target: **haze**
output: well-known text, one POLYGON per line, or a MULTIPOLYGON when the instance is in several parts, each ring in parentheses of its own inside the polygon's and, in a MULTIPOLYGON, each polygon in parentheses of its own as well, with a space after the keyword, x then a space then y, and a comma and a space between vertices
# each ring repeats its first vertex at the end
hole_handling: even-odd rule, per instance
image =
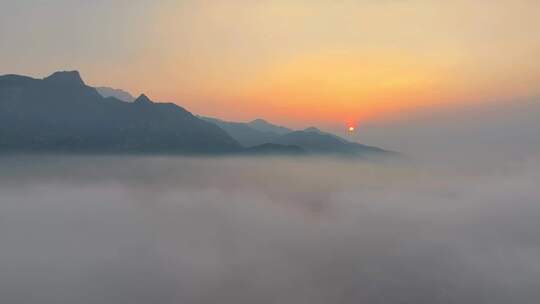
POLYGON ((439 167, 365 163, 323 158, 232 158, 56 157, 2 158, 0 178, 0 295, 3 303, 320 303, 532 303, 539 297, 540 259, 538 188, 539 171, 538 161, 490 166, 439 167))

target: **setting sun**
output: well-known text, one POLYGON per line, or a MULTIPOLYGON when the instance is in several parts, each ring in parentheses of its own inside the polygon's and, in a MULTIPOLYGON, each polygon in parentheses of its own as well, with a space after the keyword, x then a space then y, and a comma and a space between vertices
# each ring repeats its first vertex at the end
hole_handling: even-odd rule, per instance
POLYGON ((355 127, 353 126, 349 126, 348 129, 349 132, 354 132, 355 131, 355 127))

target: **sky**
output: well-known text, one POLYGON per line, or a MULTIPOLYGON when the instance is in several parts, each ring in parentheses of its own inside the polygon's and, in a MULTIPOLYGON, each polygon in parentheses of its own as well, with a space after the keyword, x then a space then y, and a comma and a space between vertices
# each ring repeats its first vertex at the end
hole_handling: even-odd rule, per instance
POLYGON ((400 120, 448 108, 498 102, 516 103, 540 95, 540 34, 540 2, 535 0, 341 0, 337 1, 323 0, 254 1, 248 0, 160 0, 93 0, 0 0, 0 74, 23 74, 42 78, 57 70, 79 70, 87 84, 125 89, 135 95, 143 92, 158 101, 172 101, 198 114, 242 121, 261 117, 274 122, 298 128, 314 125, 334 131, 345 130, 348 125, 362 126, 377 123, 400 120))

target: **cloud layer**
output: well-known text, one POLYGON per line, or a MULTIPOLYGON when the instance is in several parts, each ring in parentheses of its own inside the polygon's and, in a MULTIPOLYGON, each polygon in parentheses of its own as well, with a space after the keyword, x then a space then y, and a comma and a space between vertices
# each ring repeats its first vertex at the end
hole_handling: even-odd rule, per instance
POLYGON ((218 159, 85 157, 17 157, 1 159, 0 188, 0 297, 3 303, 360 303, 531 303, 540 296, 537 285, 540 280, 539 191, 537 186, 539 163, 535 161, 483 167, 431 167, 407 164, 373 164, 333 159, 226 158, 218 159))

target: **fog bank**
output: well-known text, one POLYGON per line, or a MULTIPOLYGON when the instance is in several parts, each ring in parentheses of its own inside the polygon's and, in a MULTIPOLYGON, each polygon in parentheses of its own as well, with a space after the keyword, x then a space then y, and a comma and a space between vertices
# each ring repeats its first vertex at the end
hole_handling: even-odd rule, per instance
POLYGON ((472 102, 454 106, 426 108, 424 111, 405 113, 393 120, 373 122, 363 125, 361 121, 355 139, 361 142, 395 150, 420 160, 434 160, 438 162, 505 162, 511 160, 522 160, 540 155, 540 97, 526 98, 500 101, 472 102))
POLYGON ((540 249, 539 162, 515 163, 493 167, 429 167, 417 165, 374 164, 333 159, 297 158, 221 158, 212 159, 125 157, 8 157, 0 159, 0 297, 2 303, 532 303, 540 296, 540 249))

